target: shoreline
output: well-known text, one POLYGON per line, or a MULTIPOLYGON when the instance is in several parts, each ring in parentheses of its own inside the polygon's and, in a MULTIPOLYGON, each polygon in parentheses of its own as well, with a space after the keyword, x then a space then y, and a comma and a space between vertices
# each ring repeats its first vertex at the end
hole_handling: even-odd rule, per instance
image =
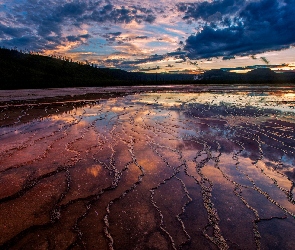
POLYGON ((48 101, 55 101, 67 99, 70 101, 78 98, 95 99, 102 97, 103 98, 112 94, 131 94, 145 92, 153 92, 157 91, 162 92, 170 91, 175 92, 206 92, 225 91, 229 92, 242 91, 268 91, 284 89, 285 90, 295 91, 295 85, 291 84, 282 84, 278 85, 268 84, 255 85, 243 84, 239 85, 227 84, 220 84, 200 85, 196 84, 192 85, 173 85, 160 85, 138 86, 128 86, 106 87, 85 87, 63 88, 28 89, 6 90, 0 90, 0 103, 3 105, 16 102, 24 103, 35 102, 38 100, 45 99, 48 101))

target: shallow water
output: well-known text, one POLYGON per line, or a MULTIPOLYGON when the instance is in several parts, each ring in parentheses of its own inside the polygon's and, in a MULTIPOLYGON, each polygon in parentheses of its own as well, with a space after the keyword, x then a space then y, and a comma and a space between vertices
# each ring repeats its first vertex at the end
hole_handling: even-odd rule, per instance
POLYGON ((295 249, 295 223, 294 187, 295 175, 295 90, 290 87, 277 87, 273 89, 223 86, 210 87, 208 91, 176 89, 170 86, 161 91, 141 90, 136 93, 113 92, 96 98, 78 97, 74 100, 50 99, 18 103, 9 101, 1 106, 0 119, 0 249, 295 249))

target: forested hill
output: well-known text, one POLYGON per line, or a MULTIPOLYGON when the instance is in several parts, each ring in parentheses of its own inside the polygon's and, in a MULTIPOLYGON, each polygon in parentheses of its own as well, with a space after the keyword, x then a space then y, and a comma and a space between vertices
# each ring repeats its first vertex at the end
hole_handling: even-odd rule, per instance
POLYGON ((82 86, 100 86, 114 84, 121 82, 135 80, 136 76, 125 71, 116 69, 98 68, 93 67, 90 65, 81 65, 80 63, 72 62, 68 60, 63 60, 45 56, 21 53, 15 50, 0 49, 0 89, 25 88, 63 87, 82 86))
POLYGON ((177 80, 190 80, 193 76, 183 75, 155 74, 137 73, 133 73, 118 69, 98 68, 88 65, 55 58, 46 56, 19 52, 19 51, 0 48, 0 89, 33 88, 72 87, 95 86, 109 86, 124 85, 147 84, 162 84, 177 80))

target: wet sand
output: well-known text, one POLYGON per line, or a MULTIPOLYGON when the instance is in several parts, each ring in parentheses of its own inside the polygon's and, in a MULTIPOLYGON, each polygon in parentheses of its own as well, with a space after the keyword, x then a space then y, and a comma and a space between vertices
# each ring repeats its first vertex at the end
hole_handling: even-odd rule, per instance
POLYGON ((228 86, 163 86, 159 88, 144 87, 99 89, 89 88, 54 90, 0 92, 0 249, 295 249, 295 223, 294 187, 295 175, 295 88, 290 86, 242 86, 238 87, 228 86))

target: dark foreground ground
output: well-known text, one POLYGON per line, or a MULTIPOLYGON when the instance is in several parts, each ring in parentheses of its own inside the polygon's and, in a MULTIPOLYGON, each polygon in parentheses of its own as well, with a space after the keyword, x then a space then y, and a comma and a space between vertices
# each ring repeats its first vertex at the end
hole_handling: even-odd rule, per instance
POLYGON ((77 96, 55 97, 45 91, 38 92, 14 92, 7 98, 8 92, 1 92, 0 131, 0 249, 202 249, 295 249, 295 225, 294 185, 295 177, 295 89, 290 87, 254 87, 212 86, 206 89, 166 88, 159 91, 150 88, 128 91, 112 89, 104 93, 77 96), (44 99, 26 101, 28 93, 33 99, 50 96, 44 99))

